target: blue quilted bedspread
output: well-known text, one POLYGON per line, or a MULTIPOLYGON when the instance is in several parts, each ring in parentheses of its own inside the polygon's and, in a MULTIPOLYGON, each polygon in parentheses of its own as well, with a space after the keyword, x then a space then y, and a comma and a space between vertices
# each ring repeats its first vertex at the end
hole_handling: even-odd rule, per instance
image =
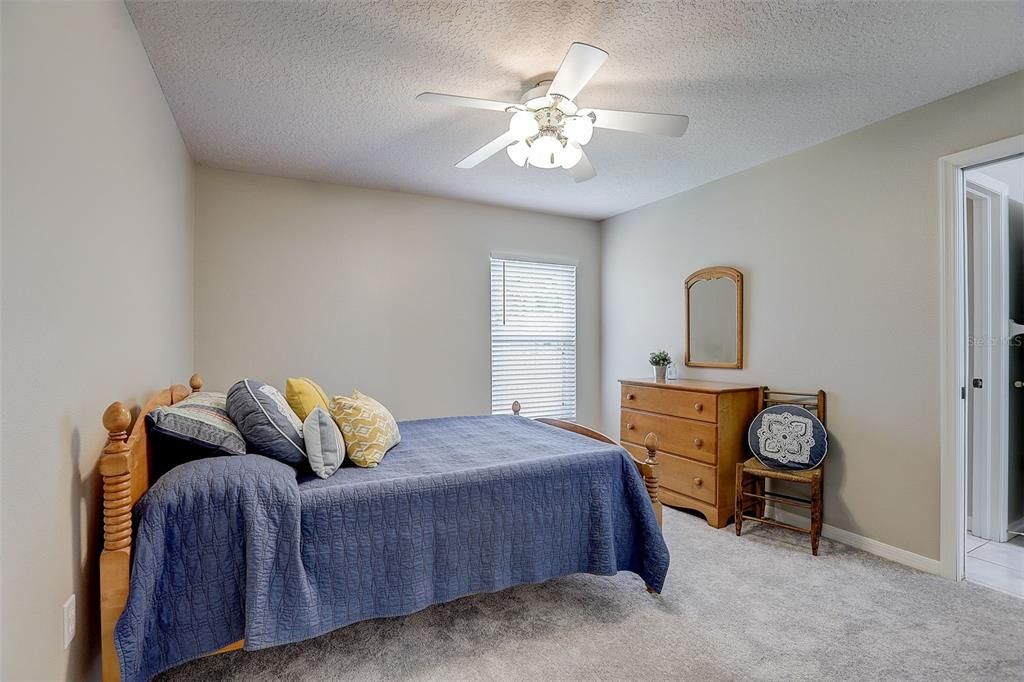
POLYGON ((179 466, 158 480, 136 506, 134 560, 128 604, 114 631, 124 680, 144 679, 244 637, 250 650, 307 639, 364 619, 401 615, 463 596, 580 572, 604 575, 630 570, 660 592, 670 559, 641 478, 625 450, 524 418, 495 416, 436 419, 400 423, 402 442, 374 469, 344 467, 327 480, 299 475, 289 466, 268 458, 252 455, 204 459, 179 466))

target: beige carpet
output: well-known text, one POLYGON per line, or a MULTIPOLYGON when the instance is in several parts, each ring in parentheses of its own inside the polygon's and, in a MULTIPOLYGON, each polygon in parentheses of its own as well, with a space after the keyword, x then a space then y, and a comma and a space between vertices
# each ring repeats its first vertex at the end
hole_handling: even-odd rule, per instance
POLYGON ((575 576, 492 594, 472 596, 405 617, 363 622, 307 642, 254 652, 235 652, 191 662, 164 674, 163 680, 521 680, 617 680, 648 679, 699 680, 1024 680, 1024 601, 966 583, 956 584, 823 540, 820 557, 811 557, 803 536, 753 525, 738 539, 731 528, 713 530, 697 517, 666 508, 664 529, 673 560, 662 596, 648 595, 638 577, 624 573, 614 577, 575 576))

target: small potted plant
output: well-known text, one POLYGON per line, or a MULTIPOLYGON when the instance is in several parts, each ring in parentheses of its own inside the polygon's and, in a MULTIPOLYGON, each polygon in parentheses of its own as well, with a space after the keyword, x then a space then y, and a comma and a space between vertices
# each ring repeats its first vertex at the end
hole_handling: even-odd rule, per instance
POLYGON ((664 349, 650 354, 649 361, 655 370, 656 381, 665 381, 666 375, 666 368, 672 361, 670 356, 664 349))

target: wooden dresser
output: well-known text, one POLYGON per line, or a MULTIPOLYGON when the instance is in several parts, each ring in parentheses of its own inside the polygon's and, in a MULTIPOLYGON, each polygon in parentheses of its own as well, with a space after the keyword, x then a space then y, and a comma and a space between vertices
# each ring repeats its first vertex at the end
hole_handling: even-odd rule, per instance
POLYGON ((661 467, 661 501, 669 505, 698 511, 716 528, 724 527, 734 513, 736 464, 747 459, 746 435, 748 427, 756 414, 759 386, 677 379, 659 382, 649 379, 625 379, 621 382, 621 406, 620 437, 622 446, 641 462, 647 457, 643 442, 648 433, 656 434, 660 442, 658 457, 661 467))

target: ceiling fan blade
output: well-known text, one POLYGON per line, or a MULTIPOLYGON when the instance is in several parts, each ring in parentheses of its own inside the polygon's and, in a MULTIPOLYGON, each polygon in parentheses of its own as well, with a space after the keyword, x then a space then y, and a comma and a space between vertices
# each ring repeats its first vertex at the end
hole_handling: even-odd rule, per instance
POLYGON ((687 129, 689 120, 688 116, 682 115, 621 111, 601 109, 589 109, 578 112, 582 114, 590 110, 595 114, 594 127, 639 133, 661 135, 675 137, 681 137, 687 129))
POLYGON ((579 162, 568 170, 570 174, 577 183, 586 181, 596 176, 596 172, 585 152, 584 152, 579 162))
POLYGON ((608 52, 584 43, 572 43, 559 68, 548 90, 548 95, 559 95, 569 100, 573 100, 599 69, 608 58, 608 52))
POLYGON ((516 141, 517 137, 510 132, 505 133, 483 146, 456 164, 456 168, 467 169, 472 168, 516 141))
POLYGON ((522 109, 521 105, 513 103, 509 103, 477 98, 453 95, 429 92, 424 92, 416 96, 417 101, 442 104, 454 106, 506 112, 512 109, 522 109))

